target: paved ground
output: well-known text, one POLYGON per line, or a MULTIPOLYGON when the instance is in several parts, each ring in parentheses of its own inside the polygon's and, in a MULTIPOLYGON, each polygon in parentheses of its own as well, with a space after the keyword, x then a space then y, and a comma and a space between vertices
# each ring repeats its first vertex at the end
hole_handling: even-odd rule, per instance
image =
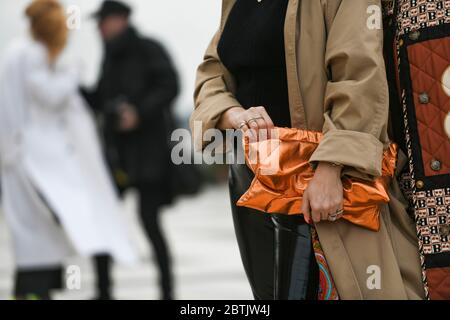
MULTIPOLYGON (((229 206, 227 188, 222 186, 208 188, 199 197, 180 199, 174 207, 167 209, 163 217, 175 260, 175 271, 177 283, 176 293, 177 299, 191 299, 195 300, 208 299, 251 299, 251 294, 241 264, 233 230, 229 206)), ((129 195, 124 204, 124 211, 129 219, 133 236, 139 246, 142 258, 140 264, 131 268, 116 266, 114 272, 116 281, 115 296, 119 299, 158 299, 157 274, 152 262, 147 245, 134 213, 135 203, 134 195, 129 195)), ((12 260, 7 231, 2 215, 0 213, 0 299, 9 299, 12 283, 12 260)), ((85 259, 77 258, 69 263, 81 266, 82 274, 82 290, 60 292, 56 294, 56 299, 90 299, 94 294, 92 284, 93 280, 90 263, 85 259)))

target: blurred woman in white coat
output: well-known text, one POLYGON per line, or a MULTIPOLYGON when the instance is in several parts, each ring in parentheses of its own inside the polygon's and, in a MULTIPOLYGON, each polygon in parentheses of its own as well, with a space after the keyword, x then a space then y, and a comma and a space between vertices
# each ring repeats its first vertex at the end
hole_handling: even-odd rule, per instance
POLYGON ((68 33, 64 8, 55 0, 34 0, 27 9, 26 14, 30 21, 31 38, 17 41, 8 49, 0 74, 0 159, 4 212, 11 231, 17 268, 15 286, 15 295, 22 298, 31 293, 47 300, 51 289, 61 286, 61 267, 66 258, 76 253, 86 256, 110 255, 120 262, 133 263, 137 257, 127 235, 127 231, 120 215, 119 202, 102 157, 99 141, 92 118, 78 92, 77 69, 59 69, 57 61, 66 44, 68 33))

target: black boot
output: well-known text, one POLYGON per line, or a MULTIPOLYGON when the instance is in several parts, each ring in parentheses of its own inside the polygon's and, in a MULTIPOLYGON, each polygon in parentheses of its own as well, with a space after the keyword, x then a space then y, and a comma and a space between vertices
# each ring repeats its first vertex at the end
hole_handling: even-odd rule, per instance
POLYGON ((97 279, 96 285, 97 291, 97 296, 94 300, 113 300, 111 290, 112 286, 111 273, 111 257, 108 255, 96 255, 94 258, 95 262, 95 266, 97 279))

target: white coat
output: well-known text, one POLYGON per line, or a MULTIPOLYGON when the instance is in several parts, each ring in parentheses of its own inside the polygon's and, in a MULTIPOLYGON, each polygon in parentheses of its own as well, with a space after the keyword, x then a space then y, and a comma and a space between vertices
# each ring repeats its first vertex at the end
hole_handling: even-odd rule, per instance
POLYGON ((46 49, 40 44, 30 39, 23 39, 15 43, 7 52, 0 73, 0 158, 4 212, 12 233, 16 263, 20 268, 37 268, 59 264, 74 252, 86 256, 102 253, 109 253, 120 262, 131 263, 135 261, 136 255, 127 235, 127 229, 121 215, 118 198, 108 174, 101 152, 100 144, 92 117, 78 92, 76 69, 62 71, 49 64, 46 49))

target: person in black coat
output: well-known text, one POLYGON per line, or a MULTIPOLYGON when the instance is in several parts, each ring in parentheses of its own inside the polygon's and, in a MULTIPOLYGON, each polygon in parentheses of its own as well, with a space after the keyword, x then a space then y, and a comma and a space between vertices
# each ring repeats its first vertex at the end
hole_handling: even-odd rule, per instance
MULTIPOLYGON (((173 284, 169 251, 158 220, 159 209, 162 205, 170 203, 173 197, 171 187, 171 164, 168 133, 170 129, 171 106, 179 91, 178 77, 169 55, 157 41, 142 37, 129 22, 131 8, 121 2, 113 1, 105 1, 99 11, 95 13, 101 35, 104 42, 105 51, 100 78, 96 90, 92 92, 85 92, 86 99, 99 116, 105 143, 106 157, 118 187, 121 192, 131 187, 136 188, 140 195, 140 214, 145 231, 155 251, 161 275, 162 299, 173 299, 173 284)), ((101 299, 110 298, 109 261, 108 257, 97 257, 97 267, 99 275, 98 283, 101 299)))

